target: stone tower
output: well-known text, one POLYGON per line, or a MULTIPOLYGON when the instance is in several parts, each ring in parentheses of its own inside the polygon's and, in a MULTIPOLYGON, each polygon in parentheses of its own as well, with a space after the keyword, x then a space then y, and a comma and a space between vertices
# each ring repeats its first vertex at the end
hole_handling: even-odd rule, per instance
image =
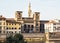
POLYGON ((34 26, 34 32, 40 32, 40 21, 39 23, 40 17, 39 19, 40 15, 40 12, 36 12, 33 14, 34 26))
POLYGON ((22 11, 16 11, 15 15, 15 19, 18 21, 22 20, 22 11))
POLYGON ((31 18, 32 16, 31 4, 29 1, 28 10, 28 17, 31 18))

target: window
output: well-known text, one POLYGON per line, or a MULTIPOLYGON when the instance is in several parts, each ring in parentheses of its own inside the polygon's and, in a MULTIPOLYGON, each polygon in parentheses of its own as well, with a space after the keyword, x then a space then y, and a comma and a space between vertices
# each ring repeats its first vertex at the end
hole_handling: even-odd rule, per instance
POLYGON ((26 30, 24 27, 24 32, 26 30))
POLYGON ((13 26, 13 23, 12 24, 13 26))
POLYGON ((0 21, 0 26, 2 24, 0 21))
POLYGON ((39 29, 36 29, 37 32, 39 29))
POLYGON ((32 28, 34 28, 33 24, 31 27, 32 28))
POLYGON ((5 28, 8 29, 8 28, 9 27, 5 28))
POLYGON ((56 27, 53 27, 53 30, 56 30, 56 27))
POLYGON ((33 29, 30 30, 33 31, 33 29))
POLYGON ((27 27, 25 23, 24 28, 26 28, 27 27))
POLYGON ((7 24, 8 26, 8 23, 7 24))
POLYGON ((15 24, 16 26, 16 23, 15 24))
POLYGON ((19 29, 20 29, 20 28, 19 27, 19 29))
POLYGON ((5 31, 2 32, 5 33, 5 31))
POLYGON ((16 30, 15 33, 17 33, 16 30))
POLYGON ((7 32, 8 34, 8 31, 7 32))
POLYGON ((52 24, 55 25, 56 25, 56 23, 52 24))
POLYGON ((0 29, 2 29, 2 26, 0 26, 0 29))
POLYGON ((12 33, 13 33, 13 32, 12 31, 12 33))
POLYGON ((0 32, 1 34, 1 30, 0 32))
POLYGON ((5 30, 5 25, 4 28, 5 30))
POLYGON ((20 24, 19 23, 19 25, 20 25, 20 24))
POLYGON ((16 27, 15 29, 17 29, 16 27))
POLYGON ((11 25, 11 23, 8 24, 11 25))
POLYGON ((10 30, 9 33, 11 33, 10 30))
POLYGON ((21 33, 21 31, 18 32, 21 33))
POLYGON ((5 25, 5 22, 2 24, 5 25))
POLYGON ((38 26, 38 23, 36 23, 36 26, 38 26))
POLYGON ((11 29, 11 27, 8 28, 11 29))
POLYGON ((30 27, 30 25, 28 25, 28 30, 30 27))
POLYGON ((60 30, 60 27, 58 27, 57 30, 60 30))
POLYGON ((13 30, 13 27, 12 28, 13 30))

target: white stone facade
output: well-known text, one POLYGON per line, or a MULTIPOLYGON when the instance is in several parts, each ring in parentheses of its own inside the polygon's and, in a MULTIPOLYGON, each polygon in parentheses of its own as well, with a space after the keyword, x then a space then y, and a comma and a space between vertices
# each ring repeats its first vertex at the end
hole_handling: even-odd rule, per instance
MULTIPOLYGON (((60 32, 60 22, 56 22, 56 20, 52 20, 54 21, 50 21, 47 23, 45 23, 45 32, 60 32)), ((58 19, 58 21, 59 21, 59 20, 58 19)))

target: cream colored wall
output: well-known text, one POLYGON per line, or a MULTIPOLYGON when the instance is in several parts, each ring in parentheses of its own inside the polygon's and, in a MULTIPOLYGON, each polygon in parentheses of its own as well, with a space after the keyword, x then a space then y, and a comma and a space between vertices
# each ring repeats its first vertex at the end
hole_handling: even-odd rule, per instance
POLYGON ((13 26, 12 23, 8 23, 8 26, 6 21, 6 27, 8 27, 8 29, 6 29, 6 33, 9 32, 7 33, 11 32, 16 33, 14 32, 19 33, 21 33, 21 24, 17 23, 16 22, 16 26, 14 22, 13 26), (10 24, 10 25, 9 26, 9 24, 10 24), (12 28, 13 28, 13 29, 12 30, 12 28), (15 30, 15 28, 16 28, 16 29, 15 30), (19 30, 19 28, 20 28, 20 29, 19 30))
POLYGON ((26 42, 27 40, 28 42, 31 41, 29 42, 33 41, 31 42, 36 41, 43 41, 43 37, 39 37, 41 38, 24 38, 26 42))
POLYGON ((2 27, 1 31, 3 31, 1 33, 3 34, 6 28, 6 20, 1 19, 3 20, 0 21, 1 25, 0 26, 2 27), (4 23, 5 23, 5 24, 4 25, 4 23))
POLYGON ((45 23, 45 32, 53 32, 53 23, 45 23))
POLYGON ((20 27, 21 29, 21 24, 17 24, 16 22, 16 26, 14 22, 13 25, 12 24, 12 23, 9 23, 8 23, 7 27, 13 28, 11 27, 19 29, 20 27), (11 24, 10 26, 9 24, 10 24, 11 24))

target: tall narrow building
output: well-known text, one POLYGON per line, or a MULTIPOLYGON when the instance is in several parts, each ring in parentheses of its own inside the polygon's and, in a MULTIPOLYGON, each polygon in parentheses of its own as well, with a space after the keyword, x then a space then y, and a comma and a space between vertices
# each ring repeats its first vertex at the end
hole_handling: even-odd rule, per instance
POLYGON ((31 4, 29 1, 28 10, 28 16, 30 19, 32 15, 31 4))

